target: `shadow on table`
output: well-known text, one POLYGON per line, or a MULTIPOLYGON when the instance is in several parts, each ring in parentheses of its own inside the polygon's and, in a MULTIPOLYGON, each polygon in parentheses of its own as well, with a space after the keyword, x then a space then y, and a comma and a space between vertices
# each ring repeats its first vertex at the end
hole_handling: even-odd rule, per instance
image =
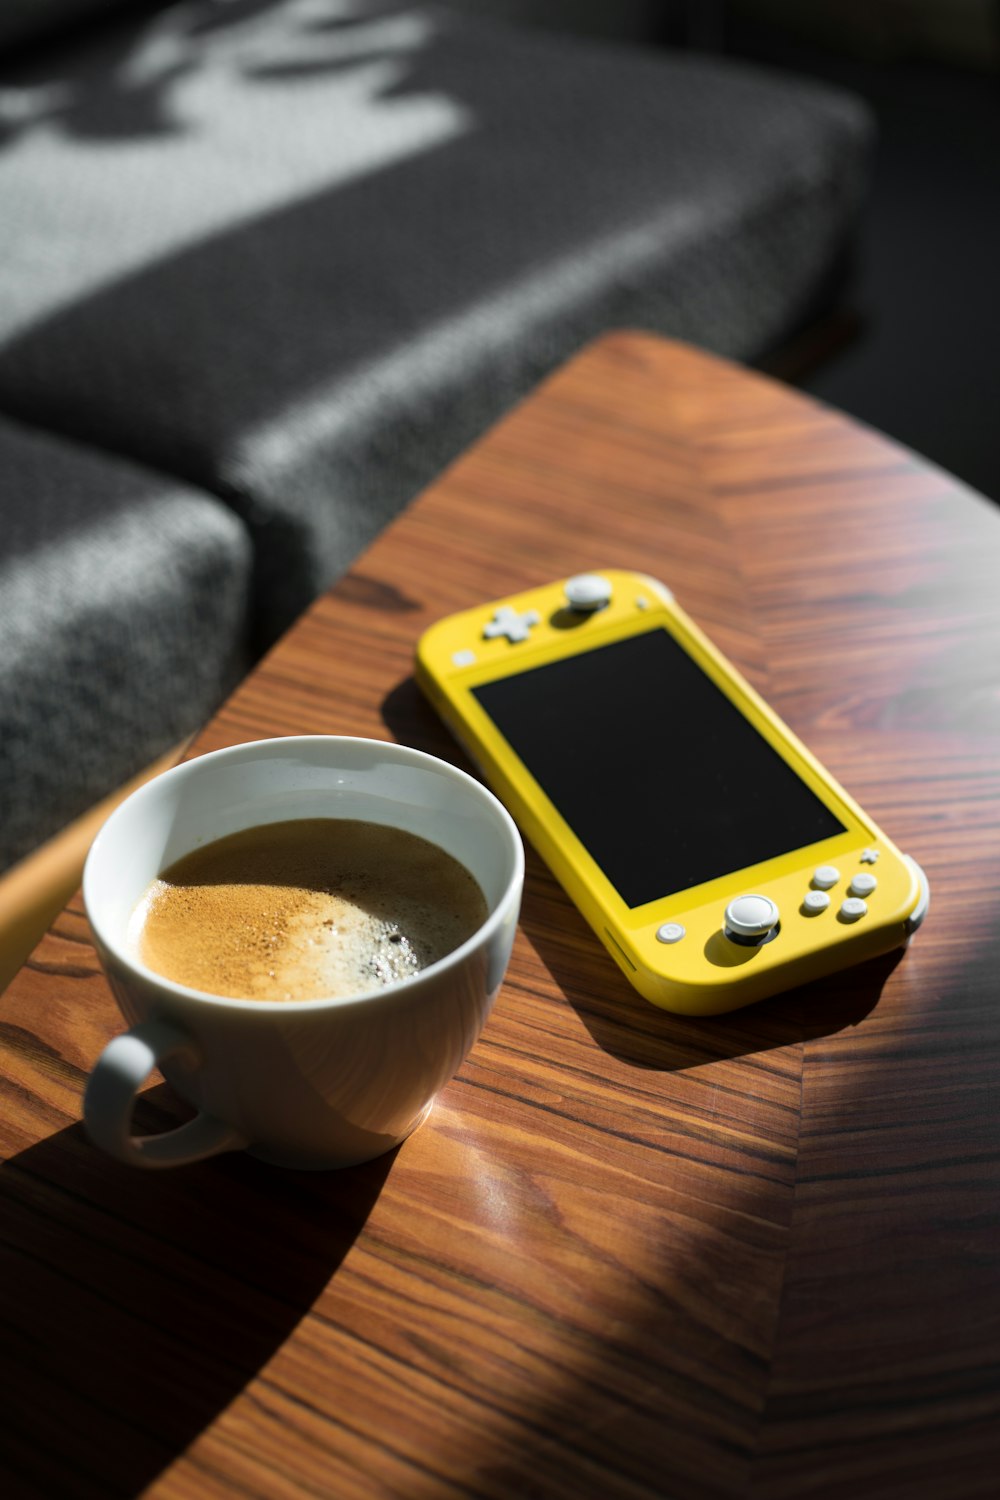
MULTIPOLYGON (((520 925, 560 989, 600 1048, 633 1066, 671 1071, 772 1049, 835 1033, 860 1022, 875 1007, 888 978, 903 954, 903 949, 727 1015, 700 1018, 677 1015, 652 1006, 632 988, 531 846, 526 847, 526 883, 520 925)), ((475 775, 475 769, 410 678, 397 685, 381 706, 387 727, 403 743, 446 759, 475 775)))
MULTIPOLYGON (((861 1022, 874 1008, 890 975, 904 954, 902 949, 730 1013, 701 1017, 676 1014, 654 1006, 633 989, 582 919, 574 911, 574 941, 567 943, 564 931, 554 936, 552 925, 544 919, 543 899, 533 900, 529 892, 522 909, 521 924, 557 984, 600 1048, 631 1066, 667 1071, 692 1068, 724 1059, 760 1053, 836 1033, 861 1022)), ((557 897, 569 902, 547 871, 557 897)))
POLYGON ((471 774, 477 774, 472 763, 421 692, 414 678, 408 677, 397 684, 384 699, 381 706, 382 716, 387 728, 400 743, 447 760, 471 774))
MULTIPOLYGON (((23 1151, 0 1167, 0 1322, 0 1400, 4 1405, 0 1457, 6 1496, 129 1497, 140 1492, 187 1447, 264 1367, 321 1294, 361 1231, 389 1172, 393 1155, 339 1173, 286 1173, 237 1154, 178 1171, 141 1173, 114 1164, 90 1146, 76 1124, 23 1151)), ((171 1124, 169 1091, 162 1085, 142 1095, 136 1115, 140 1130, 160 1130, 171 1124)))

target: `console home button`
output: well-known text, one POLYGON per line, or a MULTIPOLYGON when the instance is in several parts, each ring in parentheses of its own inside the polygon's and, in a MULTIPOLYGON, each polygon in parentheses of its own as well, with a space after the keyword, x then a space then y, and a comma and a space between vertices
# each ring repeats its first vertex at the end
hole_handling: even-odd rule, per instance
POLYGON ((669 922, 661 925, 657 930, 655 935, 658 941, 665 944, 671 944, 681 941, 686 934, 686 929, 681 923, 669 922))

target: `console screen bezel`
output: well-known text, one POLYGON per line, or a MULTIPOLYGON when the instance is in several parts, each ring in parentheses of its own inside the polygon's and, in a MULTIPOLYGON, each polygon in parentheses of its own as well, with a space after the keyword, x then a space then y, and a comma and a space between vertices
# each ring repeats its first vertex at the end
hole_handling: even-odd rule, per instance
MULTIPOLYGON (((860 827, 853 810, 837 794, 823 770, 749 686, 726 671, 721 659, 662 617, 584 640, 578 649, 525 653, 506 669, 466 681, 473 709, 505 746, 504 760, 520 767, 521 797, 538 808, 540 821, 561 824, 567 858, 589 865, 626 916, 660 915, 740 882, 745 885, 764 878, 776 862, 793 856, 818 863, 857 841, 860 827), (610 783, 627 784, 637 743, 647 750, 660 684, 654 688, 612 671, 613 692, 609 691, 608 673, 594 670, 617 654, 619 664, 647 638, 663 636, 669 644, 667 655, 718 710, 711 732, 736 728, 758 758, 772 765, 776 778, 810 814, 797 828, 778 830, 770 843, 746 845, 727 857, 692 863, 682 880, 675 873, 657 886, 641 871, 634 880, 622 867, 621 853, 609 857, 606 838, 595 837, 577 794, 568 798, 552 772, 551 756, 540 766, 537 750, 510 717, 510 704, 526 693, 552 702, 547 731, 560 726, 568 753, 581 753, 581 743, 597 729, 607 736, 598 768, 606 799, 610 783), (581 714, 579 683, 600 678, 597 697, 581 714), (564 690, 569 678, 577 679, 572 694, 564 690)), ((651 816, 648 755, 644 754, 641 802, 622 805, 610 816, 622 829, 623 849, 640 846, 653 827, 649 848, 664 843, 664 818, 651 816)), ((709 806, 703 777, 697 815, 704 821, 708 841, 726 826, 725 809, 709 806)), ((702 756, 705 746, 695 735, 700 715, 689 713, 681 729, 687 755, 702 756)), ((674 815, 687 797, 675 759, 666 796, 673 799, 674 815)))

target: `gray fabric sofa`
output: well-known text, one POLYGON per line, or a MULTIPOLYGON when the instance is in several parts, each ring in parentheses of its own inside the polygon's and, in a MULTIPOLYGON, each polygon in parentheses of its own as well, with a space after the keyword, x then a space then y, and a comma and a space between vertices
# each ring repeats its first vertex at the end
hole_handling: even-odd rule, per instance
POLYGON ((835 294, 864 189, 872 127, 860 102, 811 83, 685 52, 648 51, 516 29, 451 7, 366 0, 198 0, 182 5, 39 0, 0 13, 0 871, 200 724, 245 668, 443 466, 553 366, 608 326, 647 327, 753 361, 795 332, 835 294))

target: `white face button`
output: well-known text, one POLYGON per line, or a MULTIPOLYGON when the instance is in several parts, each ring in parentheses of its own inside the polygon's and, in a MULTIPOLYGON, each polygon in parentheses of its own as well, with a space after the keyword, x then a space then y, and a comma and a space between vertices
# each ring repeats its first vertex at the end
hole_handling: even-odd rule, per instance
POLYGON ((680 941, 686 934, 686 930, 681 923, 669 922, 661 925, 656 932, 656 937, 659 942, 666 944, 672 944, 680 941))
POLYGON ((571 610, 581 613, 591 613, 606 607, 612 599, 612 586, 607 580, 595 574, 581 574, 569 579, 564 587, 566 599, 571 610))
POLYGON ((848 897, 843 902, 840 908, 839 916, 846 922, 855 922, 867 914, 867 906, 864 900, 856 897, 848 897))
POLYGON ((779 919, 778 906, 769 898, 757 894, 737 897, 727 905, 725 912, 725 927, 739 937, 754 938, 763 938, 775 927, 779 919))
POLYGON ((840 871, 832 865, 820 865, 814 872, 812 879, 813 886, 820 890, 827 890, 836 885, 840 878, 840 871))
POLYGON ((867 897, 877 888, 877 880, 875 876, 866 872, 861 872, 853 877, 849 887, 849 895, 853 897, 867 897))
POLYGON ((809 915, 816 915, 824 911, 829 907, 831 898, 826 891, 818 890, 812 890, 807 892, 803 899, 803 909, 809 915))

